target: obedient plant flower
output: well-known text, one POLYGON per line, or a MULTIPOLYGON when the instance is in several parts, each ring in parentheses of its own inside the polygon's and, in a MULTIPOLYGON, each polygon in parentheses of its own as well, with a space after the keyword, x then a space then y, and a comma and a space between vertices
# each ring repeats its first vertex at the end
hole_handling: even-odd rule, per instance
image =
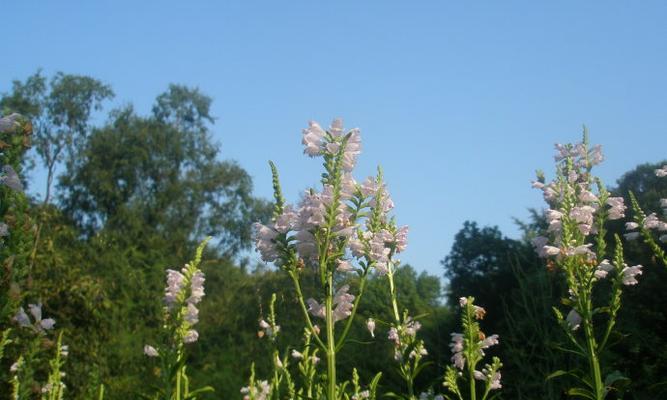
POLYGON ((34 320, 33 322, 22 307, 20 307, 17 313, 13 318, 19 326, 32 329, 38 333, 44 333, 49 330, 53 329, 56 322, 53 318, 42 319, 42 315, 41 304, 29 304, 28 309, 34 320))
MULTIPOLYGON (((641 236, 646 244, 649 246, 657 258, 661 261, 664 266, 667 266, 667 254, 664 248, 659 243, 667 243, 667 222, 660 219, 656 213, 652 213, 647 216, 642 209, 633 193, 629 192, 633 211, 633 222, 626 224, 626 228, 629 232, 624 235, 628 240, 632 239, 636 239, 641 236)), ((662 209, 663 219, 667 214, 667 198, 663 198, 659 200, 659 204, 662 209)), ((667 176, 667 165, 655 170, 656 177, 663 177, 667 176)))
MULTIPOLYGON (((206 238, 197 248, 194 260, 188 263, 179 271, 167 268, 166 275, 166 284, 163 300, 164 304, 163 325, 159 346, 154 346, 147 344, 143 347, 143 352, 147 357, 157 359, 161 362, 162 367, 159 371, 162 383, 160 394, 169 398, 183 399, 190 398, 190 386, 182 383, 188 381, 186 370, 186 345, 196 342, 200 334, 193 328, 199 322, 199 311, 196 305, 200 302, 205 294, 204 287, 205 278, 203 273, 199 268, 203 251, 210 238, 206 238)), ((208 386, 197 390, 197 392, 206 392, 214 390, 208 386)))
MULTIPOLYGON (((626 206, 622 197, 612 197, 599 178, 592 175, 592 168, 603 160, 600 147, 589 148, 586 131, 582 143, 562 145, 556 145, 556 178, 548 184, 540 171, 534 186, 542 191, 549 208, 544 214, 549 226, 547 230, 548 237, 539 237, 532 241, 539 256, 547 259, 548 266, 563 272, 568 288, 568 297, 561 302, 570 308, 565 318, 559 308, 554 308, 557 319, 575 348, 573 352, 586 358, 590 369, 587 376, 579 376, 580 380, 586 383, 585 387, 575 389, 590 399, 602 400, 609 390, 604 384, 598 357, 604 349, 615 322, 616 316, 621 304, 622 286, 638 284, 637 276, 641 274, 641 265, 628 267, 624 261, 621 239, 616 236, 616 248, 610 253, 606 240, 606 222, 625 218, 626 206), (604 306, 593 306, 594 292, 598 282, 611 279, 611 296, 607 296, 609 303, 604 306), (606 326, 601 337, 595 334, 593 314, 607 314, 606 326)), ((631 231, 642 226, 659 226, 656 218, 648 218, 640 223, 626 223, 626 228, 631 231)), ((629 240, 637 237, 639 232, 629 232, 624 235, 629 240)))
POLYGON ((24 188, 19 176, 13 168, 9 165, 5 165, 2 169, 3 175, 0 176, 0 183, 4 184, 13 190, 19 192, 23 192, 24 188))
POLYGON ((449 392, 456 395, 461 400, 465 391, 461 389, 460 380, 467 380, 469 388, 470 399, 486 399, 491 390, 496 390, 502 387, 500 380, 501 376, 500 371, 502 364, 497 357, 492 357, 492 364, 486 364, 481 370, 477 369, 478 364, 482 361, 485 355, 485 350, 500 343, 498 335, 486 336, 480 329, 479 322, 485 315, 484 308, 474 305, 474 297, 463 297, 458 301, 462 310, 461 317, 463 333, 452 333, 450 347, 453 354, 451 359, 452 365, 447 367, 443 384, 449 392), (477 396, 478 389, 476 381, 484 382, 480 397, 477 396))
POLYGON ((304 319, 315 343, 327 356, 327 384, 326 397, 332 399, 338 398, 337 392, 335 356, 345 341, 364 290, 369 273, 388 274, 398 262, 394 257, 406 249, 408 227, 398 227, 388 215, 394 206, 381 174, 365 179, 360 185, 354 177, 353 171, 361 150, 361 138, 359 129, 344 130, 342 119, 335 119, 327 130, 316 122, 310 122, 302 135, 304 154, 322 159, 324 168, 320 187, 307 189, 297 205, 284 204, 276 167, 271 163, 273 178, 275 205, 271 221, 253 224, 255 247, 264 261, 272 263, 287 272, 292 279, 304 319), (300 278, 308 270, 319 276, 321 293, 307 299, 303 297, 300 278), (338 282, 354 273, 358 279, 357 293, 350 293, 350 286, 338 282), (314 317, 325 320, 322 332, 313 322, 314 317), (337 333, 334 324, 343 321, 342 331, 337 333))

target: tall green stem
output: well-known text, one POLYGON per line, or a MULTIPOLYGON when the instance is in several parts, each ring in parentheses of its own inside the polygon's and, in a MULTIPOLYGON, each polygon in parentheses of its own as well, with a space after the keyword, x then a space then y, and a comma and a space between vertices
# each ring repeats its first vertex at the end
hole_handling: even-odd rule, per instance
POLYGON ((325 301, 326 313, 327 345, 326 354, 327 352, 328 389, 328 400, 335 400, 336 398, 336 347, 334 335, 333 301, 333 274, 329 271, 327 274, 326 297, 325 301))
POLYGON ((597 346, 591 321, 588 320, 584 321, 584 325, 587 342, 588 355, 591 372, 593 376, 594 394, 596 400, 604 400, 604 386, 602 381, 599 361, 597 355, 597 346))

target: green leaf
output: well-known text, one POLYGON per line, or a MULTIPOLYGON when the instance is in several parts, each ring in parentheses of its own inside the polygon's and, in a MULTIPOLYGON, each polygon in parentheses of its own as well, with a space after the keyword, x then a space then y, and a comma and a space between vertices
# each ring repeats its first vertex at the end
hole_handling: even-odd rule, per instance
POLYGON ((567 395, 581 397, 593 400, 597 400, 596 399, 593 393, 585 389, 581 388, 572 388, 567 391, 567 395))

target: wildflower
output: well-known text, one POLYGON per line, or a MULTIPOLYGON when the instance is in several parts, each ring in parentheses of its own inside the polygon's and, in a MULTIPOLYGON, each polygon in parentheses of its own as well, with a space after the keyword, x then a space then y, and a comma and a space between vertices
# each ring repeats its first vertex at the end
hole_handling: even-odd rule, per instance
POLYGON ((193 343, 197 341, 199 336, 198 332, 193 329, 189 329, 191 330, 188 330, 183 339, 184 343, 193 343))
POLYGON ((391 327, 388 333, 388 339, 394 342, 397 347, 400 343, 400 338, 398 332, 398 331, 395 327, 391 327))
POLYGON ((14 113, 10 115, 5 117, 0 118, 0 132, 4 133, 13 130, 17 125, 18 127, 17 120, 20 115, 16 113, 14 113))
POLYGON ((41 304, 29 304, 28 309, 34 320, 34 324, 31 320, 22 307, 21 306, 13 319, 22 327, 29 327, 39 333, 43 333, 47 330, 52 330, 56 322, 51 318, 42 319, 42 315, 41 304))
POLYGON ((476 370, 474 372, 474 377, 476 380, 480 380, 484 381, 486 380, 486 376, 480 371, 476 370))
POLYGON ((185 279, 184 275, 180 272, 168 268, 167 273, 167 287, 165 288, 165 292, 164 301, 168 309, 171 309, 177 300, 177 296, 183 288, 184 283, 185 279))
POLYGON ((640 232, 628 232, 630 233, 625 233, 623 236, 629 241, 635 240, 640 236, 640 232))
POLYGON ((268 226, 258 223, 253 223, 253 229, 256 249, 260 252, 262 259, 267 262, 274 262, 278 257, 278 253, 274 241, 278 233, 277 231, 268 226))
POLYGON ((544 258, 547 256, 546 252, 544 251, 544 247, 548 242, 548 238, 547 238, 543 236, 538 236, 533 239, 532 239, 531 243, 538 254, 539 257, 544 258))
POLYGON ((496 334, 492 334, 494 335, 489 336, 482 340, 480 345, 482 349, 486 349, 490 347, 499 343, 499 336, 496 334))
POLYGON ((607 204, 611 207, 608 212, 608 220, 616 220, 625 217, 624 213, 627 207, 624 205, 624 201, 623 197, 611 197, 607 199, 607 204))
POLYGON ((571 330, 577 330, 579 327, 582 321, 582 319, 578 312, 574 309, 572 309, 568 314, 566 318, 566 321, 569 326, 571 330))
POLYGON ((545 254, 551 256, 560 254, 561 250, 560 248, 554 246, 546 245, 544 247, 543 245, 542 252, 545 254))
POLYGON ((349 289, 349 285, 344 285, 335 293, 333 301, 334 305, 337 305, 333 311, 334 322, 344 319, 351 315, 351 311, 354 306, 352 302, 354 301, 355 297, 354 295, 347 293, 349 289))
POLYGON ((460 297, 459 300, 459 304, 462 308, 466 306, 468 302, 468 299, 465 297, 460 297))
POLYGON ((455 353, 463 351, 464 338, 462 333, 451 333, 451 340, 452 340, 449 346, 452 352, 455 353))
POLYGON ((366 323, 367 328, 370 333, 372 337, 375 337, 374 332, 376 325, 376 324, 373 318, 369 318, 366 323))
POLYGON ((293 349, 291 355, 294 359, 299 359, 299 360, 303 359, 303 354, 299 352, 298 351, 293 349))
POLYGON ((473 306, 473 312, 476 319, 481 320, 483 319, 486 313, 485 309, 481 307, 477 306, 473 306))
POLYGON ((339 260, 338 262, 337 271, 342 272, 349 272, 354 270, 353 266, 352 265, 349 261, 345 260, 339 260))
POLYGON ((303 130, 303 135, 302 144, 305 146, 304 153, 312 157, 317 156, 321 154, 324 141, 324 137, 326 133, 320 126, 317 122, 311 121, 309 123, 309 127, 303 130))
POLYGON ((658 177, 663 177, 667 176, 667 165, 665 165, 660 168, 655 170, 655 175, 658 177))
POLYGON ((148 345, 145 345, 144 348, 144 354, 149 357, 158 357, 159 355, 158 351, 152 346, 148 345))
POLYGON ((501 378, 501 373, 498 371, 496 371, 491 379, 490 386, 490 390, 494 390, 502 388, 502 386, 500 382, 501 378))
POLYGON ((457 368, 461 370, 464 368, 465 362, 465 358, 463 354, 463 352, 459 352, 454 354, 454 355, 451 359, 454 364, 457 368))
POLYGON ((643 223, 644 228, 647 229, 657 229, 660 223, 660 221, 657 217, 655 213, 652 213, 646 217, 643 223))
POLYGON ((604 279, 607 275, 613 268, 613 265, 606 259, 604 259, 598 266, 594 272, 594 276, 598 279, 604 279))
POLYGON ((626 222, 625 225, 626 230, 631 231, 637 229, 639 226, 639 224, 635 222, 626 222))
POLYGON ((5 165, 2 169, 4 175, 0 177, 0 183, 1 183, 18 192, 23 192, 23 185, 18 175, 13 168, 9 165, 5 165))
POLYGON ((642 274, 642 270, 643 266, 641 265, 637 265, 630 267, 626 266, 621 270, 622 276, 622 283, 625 285, 634 285, 638 283, 635 276, 642 274))

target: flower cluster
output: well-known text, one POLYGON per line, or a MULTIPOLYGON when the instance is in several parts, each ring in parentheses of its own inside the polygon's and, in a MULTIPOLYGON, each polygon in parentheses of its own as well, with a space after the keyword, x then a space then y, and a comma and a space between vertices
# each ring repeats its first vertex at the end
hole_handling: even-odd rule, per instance
MULTIPOLYGON (((345 133, 342 120, 336 118, 327 131, 314 121, 303 132, 304 153, 310 156, 323 158, 326 172, 323 176, 321 191, 311 189, 306 191, 297 207, 282 204, 282 199, 278 196, 279 210, 269 224, 253 223, 255 246, 264 262, 272 262, 279 266, 288 268, 305 265, 331 269, 343 273, 372 268, 381 274, 386 272, 394 254, 404 251, 407 245, 407 226, 397 227, 386 216, 393 209, 394 204, 381 177, 369 177, 360 185, 351 174, 361 149, 360 131, 356 128, 345 133), (327 257, 328 265, 319 265, 323 260, 322 254, 325 250, 337 253, 338 257, 327 257), (328 249, 322 248, 326 244, 328 249)), ((336 321, 349 316, 353 296, 347 292, 348 287, 342 287, 337 294, 336 321)), ((311 298, 309 304, 311 314, 322 317, 323 307, 311 298)))
POLYGON ((164 300, 167 313, 172 313, 177 312, 178 318, 182 318, 183 322, 183 328, 186 329, 183 339, 185 343, 192 343, 198 340, 198 332, 192 328, 198 321, 198 317, 199 311, 196 306, 204 296, 204 285, 205 278, 203 272, 196 267, 189 264, 187 264, 179 271, 168 269, 167 274, 164 300))
POLYGON ((388 333, 388 339, 394 343, 394 358, 398 361, 403 360, 406 356, 411 359, 414 359, 418 357, 426 356, 428 353, 421 340, 416 339, 417 333, 421 328, 421 323, 409 316, 405 316, 404 321, 401 325, 391 327, 388 333))
POLYGON ((239 392, 244 395, 243 400, 268 400, 271 393, 271 389, 269 383, 265 380, 261 381, 257 381, 250 385, 242 388, 239 392))
POLYGON ((467 371, 466 377, 471 384, 471 390, 476 390, 473 381, 483 381, 485 386, 484 399, 489 391, 502 388, 500 381, 501 377, 500 369, 502 364, 497 357, 492 357, 492 364, 487 364, 479 371, 476 366, 485 358, 485 350, 499 343, 499 338, 497 334, 486 336, 481 330, 478 321, 483 319, 486 314, 484 308, 475 305, 473 297, 463 297, 458 300, 462 311, 461 322, 462 320, 463 333, 452 333, 450 347, 453 354, 451 360, 453 365, 447 368, 443 385, 451 392, 460 396, 461 394, 458 381, 467 371))
POLYGON ((30 328, 39 333, 45 333, 45 331, 53 329, 56 321, 52 318, 42 318, 42 304, 28 304, 29 313, 33 316, 34 321, 28 316, 23 307, 19 307, 17 314, 13 318, 21 327, 30 328))
MULTIPOLYGON (((346 284, 336 291, 333 300, 333 304, 335 307, 333 311, 333 316, 334 322, 342 320, 350 316, 353 308, 354 295, 348 293, 349 289, 349 285, 346 284)), ((308 311, 314 316, 324 319, 325 317, 325 307, 312 298, 306 300, 309 307, 308 311)))
MULTIPOLYGON (((625 225, 627 232, 624 236, 629 240, 637 239, 641 233, 638 229, 644 230, 646 237, 650 231, 657 232, 658 240, 663 243, 667 243, 667 222, 661 220, 655 212, 645 216, 641 212, 638 222, 627 222, 625 225)), ((663 177, 667 176, 667 165, 665 165, 654 171, 657 177, 663 177)), ((667 217, 667 198, 661 198, 659 202, 663 215, 667 217)))

